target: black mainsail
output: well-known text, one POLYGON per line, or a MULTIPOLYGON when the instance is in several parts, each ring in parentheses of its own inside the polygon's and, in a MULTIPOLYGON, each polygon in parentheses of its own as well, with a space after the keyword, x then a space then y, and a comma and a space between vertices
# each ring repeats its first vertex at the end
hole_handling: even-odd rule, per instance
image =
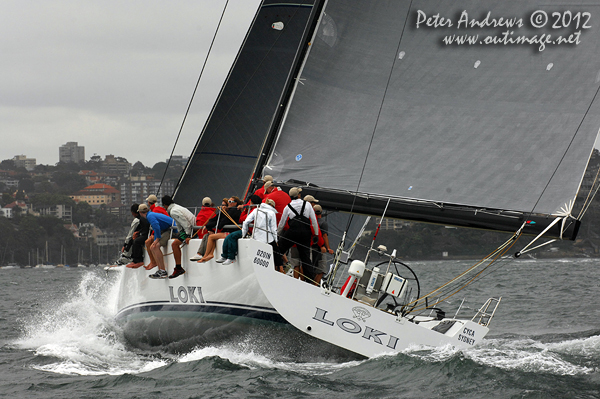
MULTIPOLYGON (((305 183, 327 208, 380 215, 390 199, 387 216, 414 220, 514 232, 527 221, 525 233, 539 233, 557 216, 569 216, 600 127, 600 101, 597 96, 600 85, 600 27, 591 20, 589 6, 573 0, 540 4, 535 1, 433 1, 429 0, 364 2, 333 0, 326 2, 321 19, 264 171, 279 181, 292 181, 305 183), (548 16, 546 23, 535 18, 548 16), (550 34, 555 43, 545 42, 550 34), (465 42, 458 46, 457 37, 465 42)), ((579 224, 569 217, 568 223, 556 225, 548 234, 573 239, 579 224)))
POLYGON ((217 204, 221 198, 236 195, 242 197, 247 188, 275 114, 281 110, 280 101, 303 51, 311 31, 310 25, 315 22, 320 10, 313 0, 285 1, 264 0, 258 10, 232 68, 191 155, 174 194, 178 203, 190 207, 200 206, 203 197, 210 196, 217 204))

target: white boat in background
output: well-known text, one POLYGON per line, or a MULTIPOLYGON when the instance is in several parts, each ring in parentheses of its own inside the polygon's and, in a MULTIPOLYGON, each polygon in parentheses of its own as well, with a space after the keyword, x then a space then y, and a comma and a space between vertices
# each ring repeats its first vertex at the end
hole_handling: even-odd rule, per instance
MULTIPOLYGON (((505 257, 522 235, 534 236, 533 242, 576 238, 586 206, 574 206, 584 173, 600 129, 600 26, 580 24, 586 12, 576 0, 542 6, 532 0, 431 2, 426 0, 361 2, 334 0, 301 3, 263 1, 174 193, 175 202, 194 210, 206 195, 216 201, 234 195, 246 198, 257 188, 259 177, 269 174, 283 190, 298 186, 318 199, 322 209, 347 213, 347 227, 360 224, 358 214, 512 233, 508 241, 470 269, 426 294, 420 292, 417 275, 393 253, 376 250, 387 258, 385 273, 365 261, 350 258, 349 232, 341 234, 332 272, 318 287, 274 271, 271 247, 250 239, 241 239, 238 260, 233 265, 201 264, 187 262, 200 243, 195 239, 183 251, 185 274, 173 280, 150 280, 148 270, 122 268, 117 320, 125 326, 125 334, 134 345, 148 346, 184 343, 216 343, 281 329, 306 334, 294 343, 319 342, 364 356, 400 351, 412 345, 469 347, 483 340, 500 299, 491 298, 470 318, 447 317, 441 307, 446 299, 482 277, 496 261, 505 257), (483 37, 499 36, 497 25, 512 17, 524 37, 559 34, 549 26, 532 27, 514 16, 527 20, 538 7, 547 15, 579 15, 580 43, 548 43, 544 50, 528 40, 487 46, 483 37), (460 45, 453 39, 464 33, 482 36, 481 43, 460 45), (486 18, 459 32, 457 25, 466 12, 469 20, 488 14, 486 18), (341 289, 338 279, 356 279, 355 288, 341 289), (433 26, 435 15, 441 15, 454 24, 433 26)), ((527 253, 530 245, 520 246, 516 255, 527 253)), ((172 257, 167 257, 169 274, 174 268, 172 257)))

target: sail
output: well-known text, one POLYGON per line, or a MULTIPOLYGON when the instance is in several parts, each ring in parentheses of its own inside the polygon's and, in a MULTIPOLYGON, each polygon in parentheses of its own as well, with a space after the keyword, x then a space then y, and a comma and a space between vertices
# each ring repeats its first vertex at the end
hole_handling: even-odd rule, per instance
POLYGON ((279 103, 302 46, 303 40, 309 32, 308 26, 317 12, 312 1, 283 1, 263 0, 233 66, 192 153, 174 194, 178 203, 189 207, 200 206, 203 197, 209 196, 218 204, 221 198, 236 195, 242 197, 247 188, 275 113, 280 110, 279 103))
POLYGON ((373 213, 382 212, 390 198, 390 211, 396 204, 403 209, 392 214, 408 219, 511 231, 531 214, 548 215, 568 214, 578 191, 600 127, 600 100, 597 96, 600 85, 600 26, 590 20, 589 7, 577 1, 545 2, 543 6, 534 1, 387 1, 365 2, 329 0, 325 7, 317 30, 265 171, 279 181, 295 180, 314 187, 317 197, 340 209, 373 213), (495 212, 500 215, 498 223, 487 219, 495 212), (547 35, 564 42, 546 43, 547 35))

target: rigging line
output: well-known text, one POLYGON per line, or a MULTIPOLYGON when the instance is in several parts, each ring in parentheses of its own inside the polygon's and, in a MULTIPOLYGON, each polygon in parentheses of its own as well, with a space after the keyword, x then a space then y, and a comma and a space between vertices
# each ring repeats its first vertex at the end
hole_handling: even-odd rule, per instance
POLYGON ((497 258, 498 254, 503 252, 506 247, 511 248, 518 239, 522 233, 519 229, 512 237, 474 265, 462 273, 446 283, 436 289, 425 295, 419 298, 408 304, 416 303, 419 301, 429 297, 454 283, 487 261, 487 260, 497 258))
MULTIPOLYGON (((484 278, 497 271, 499 266, 508 260, 510 262, 514 261, 513 257, 508 258, 504 255, 515 245, 522 233, 521 229, 515 233, 517 236, 512 243, 508 241, 493 252, 480 262, 481 263, 491 258, 494 253, 495 258, 491 260, 489 264, 486 266, 462 287, 443 300, 447 299, 467 286, 473 283, 482 281, 484 278), (496 269, 491 269, 493 265, 496 269), (487 270, 486 274, 482 273, 487 270)), ((448 284, 448 289, 446 290, 440 291, 440 297, 449 293, 455 289, 452 285, 448 284)), ((454 285, 458 286, 459 282, 457 281, 454 285)), ((419 301, 421 298, 414 301, 415 302, 419 301)), ((468 271, 462 274, 465 275, 468 271)))
POLYGON ((394 54, 394 59, 390 71, 385 89, 382 98, 380 106, 375 123, 372 134, 369 144, 360 176, 357 184, 356 193, 353 199, 350 212, 352 213, 355 203, 356 195, 358 195, 359 189, 366 167, 367 160, 368 160, 371 148, 383 107, 394 69, 395 64, 398 56, 398 51, 400 47, 405 29, 408 22, 410 12, 412 5, 413 0, 411 0, 407 12, 404 24, 402 29, 397 48, 394 54))
POLYGON ((528 215, 529 216, 533 213, 535 209, 548 187, 549 187, 550 183, 556 174, 560 166, 564 160, 576 137, 581 127, 600 91, 600 85, 599 85, 589 105, 578 126, 569 143, 562 156, 550 178, 546 184, 540 195, 528 215))
MULTIPOLYGON (((490 263, 481 270, 469 280, 460 287, 453 292, 452 293, 450 289, 447 293, 442 293, 436 302, 430 305, 425 307, 424 309, 430 308, 437 305, 442 302, 448 299, 462 290, 474 282, 479 281, 478 278, 483 272, 493 265, 499 260, 502 260, 502 256, 509 251, 516 242, 516 239, 508 246, 504 248, 496 254, 494 258, 490 260, 490 263), (443 295, 449 295, 442 299, 441 296, 443 295)), ((414 309, 413 311, 421 310, 423 309, 414 309)))
POLYGON ((222 209, 221 211, 236 227, 241 230, 242 229, 228 213, 226 209, 222 209))
POLYGON ((205 59, 201 70, 194 89, 182 122, 175 142, 168 161, 156 194, 158 195, 159 192, 167 172, 179 139, 181 134, 192 104, 200 82, 204 71, 213 46, 220 27, 229 2, 229 0, 226 1, 224 8, 220 18, 205 59))

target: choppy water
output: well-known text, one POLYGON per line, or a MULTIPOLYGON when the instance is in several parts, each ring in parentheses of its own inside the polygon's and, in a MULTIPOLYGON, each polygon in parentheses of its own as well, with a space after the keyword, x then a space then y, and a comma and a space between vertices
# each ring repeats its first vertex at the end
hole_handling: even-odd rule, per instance
MULTIPOLYGON (((284 361, 267 352, 258 352, 251 341, 230 346, 198 348, 187 353, 146 352, 130 348, 112 320, 115 312, 115 281, 100 269, 0 269, 1 288, 0 293, 0 397, 81 398, 241 398, 245 397, 413 398, 600 398, 600 329, 599 260, 521 260, 505 263, 485 280, 466 291, 465 313, 479 306, 490 296, 502 295, 503 299, 488 336, 479 347, 459 351, 448 347, 435 349, 415 348, 397 355, 343 363, 322 360, 304 363, 284 361)), ((443 280, 472 262, 450 261, 411 263, 423 281, 424 272, 443 280)), ((462 297, 447 305, 456 308, 462 297)))

